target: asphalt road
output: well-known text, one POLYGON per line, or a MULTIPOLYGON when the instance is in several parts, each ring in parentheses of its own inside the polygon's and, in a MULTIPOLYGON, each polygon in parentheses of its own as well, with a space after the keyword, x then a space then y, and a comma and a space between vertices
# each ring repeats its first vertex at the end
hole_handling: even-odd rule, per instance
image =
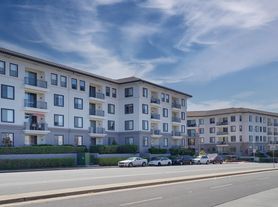
POLYGON ((0 195, 7 195, 23 193, 70 188, 89 186, 94 186, 107 184, 122 183, 134 181, 141 181, 165 178, 169 178, 183 176, 203 175, 208 174, 226 172, 230 172, 242 170, 257 169, 272 167, 272 164, 246 163, 235 163, 237 164, 209 165, 177 166, 153 167, 119 168, 101 168, 65 170, 49 171, 24 172, 8 173, 0 173, 0 195))
MULTIPOLYGON (((156 186, 139 188, 117 191, 79 196, 39 201, 35 201, 28 203, 24 203, 12 205, 7 206, 33 207, 37 206, 44 207, 89 207, 128 207, 132 206, 141 207, 192 207, 208 207, 228 203, 244 197, 271 189, 278 188, 278 171, 260 173, 211 179, 179 183, 156 186)), ((271 203, 277 204, 277 197, 273 195, 271 203)), ((244 206, 239 203, 238 206, 244 206)), ((228 206, 233 206, 233 202, 232 205, 225 205, 228 206)))

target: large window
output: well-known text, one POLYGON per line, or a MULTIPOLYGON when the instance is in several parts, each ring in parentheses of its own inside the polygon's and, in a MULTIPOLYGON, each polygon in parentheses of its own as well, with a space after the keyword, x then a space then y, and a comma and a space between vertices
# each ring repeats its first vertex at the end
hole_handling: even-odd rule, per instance
POLYGON ((57 145, 64 145, 64 135, 55 135, 56 146, 57 145))
POLYGON ((5 62, 4 61, 0 61, 0 74, 5 74, 5 70, 6 66, 5 68, 5 62))
POLYGON ((149 130, 149 122, 146 120, 142 120, 142 129, 145 130, 149 130))
POLYGON ((75 116, 74 119, 74 127, 77 128, 83 128, 83 119, 84 118, 75 116))
POLYGON ((60 85, 61 87, 65 87, 66 89, 67 85, 67 77, 66 76, 62 76, 61 74, 60 79, 60 85))
POLYGON ((235 122, 236 120, 236 116, 232 116, 230 117, 231 121, 231 122, 235 122))
POLYGON ((143 145, 144 147, 148 147, 149 145, 149 137, 143 137, 143 145))
POLYGON ((64 107, 64 96, 63 95, 55 94, 54 95, 54 106, 64 107))
POLYGON ((168 109, 167 108, 163 108, 163 117, 168 117, 168 109))
POLYGON ((64 115, 56 114, 54 114, 54 126, 56 126, 63 127, 64 125, 64 115))
POLYGON ((57 85, 58 83, 58 75, 53 73, 51 73, 51 84, 53 85, 57 85))
POLYGON ((85 91, 86 85, 85 86, 85 81, 81 80, 79 81, 80 87, 80 91, 85 91))
POLYGON ((236 132, 236 126, 231 126, 230 128, 231 132, 236 132))
POLYGON ((9 75, 13 77, 18 77, 18 65, 16 64, 10 63, 10 68, 9 75))
POLYGON ((165 96, 165 100, 168 104, 170 100, 169 94, 166 94, 165 96))
POLYGON ((14 86, 11 86, 2 84, 1 87, 1 98, 5 99, 9 99, 14 100, 15 96, 14 91, 14 86))
POLYGON ((148 89, 147 88, 143 88, 143 97, 149 98, 148 97, 148 89))
POLYGON ((125 107, 125 114, 133 114, 134 110, 133 108, 133 104, 126 104, 125 107))
POLYGON ((168 145, 168 138, 164 138, 164 147, 167 147, 168 145))
POLYGON ((75 109, 79 109, 82 110, 83 108, 83 99, 79 98, 74 98, 74 107, 75 109))
POLYGON ((164 102, 165 102, 165 93, 161 93, 161 101, 164 102))
POLYGON ((181 105, 184 106, 186 105, 186 103, 185 99, 181 99, 181 105))
POLYGON ((77 79, 72 78, 71 81, 71 88, 75 90, 77 90, 77 79))
POLYGON ((117 92, 116 88, 112 88, 112 97, 115 98, 117 97, 117 92))
POLYGON ((144 114, 148 114, 148 105, 146 104, 142 104, 142 113, 144 114))
POLYGON ((133 145, 134 143, 134 138, 132 137, 126 137, 125 139, 125 143, 129 145, 133 145))
POLYGON ((186 119, 185 112, 181 112, 181 120, 185 120, 186 119))
POLYGON ((108 113, 111 114, 115 114, 115 105, 113 104, 108 104, 108 113))
POLYGON ((75 145, 79 146, 83 145, 83 136, 78 135, 76 136, 75 137, 75 145))
POLYGON ((131 87, 129 88, 125 88, 125 97, 132 97, 133 95, 133 88, 131 87))
POLYGON ((110 87, 106 87, 106 96, 110 96, 110 87))
POLYGON ((1 111, 1 121, 3 122, 10 123, 14 123, 15 116, 14 111, 13 109, 8 109, 2 108, 1 111))
POLYGON ((108 120, 108 130, 110 130, 114 131, 115 129, 115 121, 111 120, 108 120))
POLYGON ((168 132, 168 123, 163 123, 163 132, 168 132))
POLYGON ((14 133, 6 132, 2 132, 1 135, 2 138, 1 143, 3 146, 8 146, 6 147, 13 146, 14 146, 14 133))
POLYGON ((133 130, 134 128, 134 121, 132 120, 128 120, 126 121, 125 122, 125 130, 133 130))

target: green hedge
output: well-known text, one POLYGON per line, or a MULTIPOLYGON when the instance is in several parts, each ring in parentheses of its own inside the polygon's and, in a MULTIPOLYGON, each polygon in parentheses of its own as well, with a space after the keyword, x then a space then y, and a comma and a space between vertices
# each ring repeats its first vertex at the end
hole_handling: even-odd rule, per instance
POLYGON ((195 154, 195 150, 194 149, 178 148, 172 148, 170 149, 169 150, 171 155, 189 155, 193 156, 195 154))
MULTIPOLYGON (((273 155, 273 151, 268 151, 267 154, 272 157, 273 155)), ((274 157, 278 157, 278 150, 277 150, 275 151, 274 152, 274 157)))
POLYGON ((100 166, 117 166, 119 161, 126 159, 127 158, 99 158, 98 157, 97 162, 100 166))
POLYGON ((95 145, 90 147, 90 151, 91 153, 108 154, 128 153, 136 153, 137 151, 137 146, 135 145, 107 145, 109 146, 103 145, 95 145))
POLYGON ((167 149, 152 147, 148 149, 148 152, 152 154, 163 154, 167 153, 167 149))
POLYGON ((87 150, 85 146, 72 146, 66 145, 58 146, 44 145, 40 145, 38 146, 33 146, 13 147, 0 147, 0 154, 57 154, 62 153, 60 154, 67 153, 75 153, 88 151, 87 150))
POLYGON ((75 165, 75 160, 72 158, 45 158, 43 159, 24 159, 4 160, 0 160, 0 169, 2 170, 21 169, 40 168, 62 167, 71 167, 75 165))

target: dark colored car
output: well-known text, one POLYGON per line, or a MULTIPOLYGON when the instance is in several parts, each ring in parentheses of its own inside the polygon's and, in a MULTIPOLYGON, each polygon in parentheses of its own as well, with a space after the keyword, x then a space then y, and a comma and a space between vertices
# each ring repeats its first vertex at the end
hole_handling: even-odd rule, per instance
POLYGON ((173 166, 174 165, 184 165, 188 164, 189 165, 193 164, 193 157, 188 155, 183 155, 185 156, 179 156, 172 159, 173 166))
POLYGON ((215 158, 210 159, 210 163, 215 164, 222 164, 224 160, 222 156, 218 155, 214 157, 215 158))

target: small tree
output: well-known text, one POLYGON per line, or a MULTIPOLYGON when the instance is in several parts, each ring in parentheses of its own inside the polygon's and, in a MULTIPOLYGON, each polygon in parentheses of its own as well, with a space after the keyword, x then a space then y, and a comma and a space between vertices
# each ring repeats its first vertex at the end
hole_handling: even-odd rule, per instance
POLYGON ((8 135, 4 136, 6 137, 3 137, 2 141, 2 145, 5 147, 11 147, 12 145, 12 141, 8 135))
POLYGON ((206 155, 206 152, 202 149, 199 153, 199 155, 206 155))

